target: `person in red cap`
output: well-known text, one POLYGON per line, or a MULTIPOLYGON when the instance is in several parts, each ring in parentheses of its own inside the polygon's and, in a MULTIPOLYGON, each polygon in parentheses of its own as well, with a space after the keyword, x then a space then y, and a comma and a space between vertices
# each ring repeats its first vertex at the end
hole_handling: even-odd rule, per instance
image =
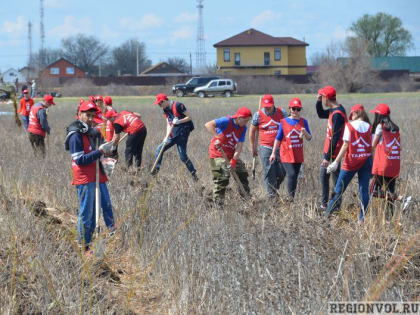
POLYGON ((331 200, 329 202, 326 212, 326 216, 329 216, 340 208, 343 194, 354 176, 357 172, 358 177, 361 205, 359 217, 359 221, 363 221, 366 214, 369 202, 369 183, 371 175, 372 165, 372 128, 367 114, 362 104, 356 104, 351 110, 349 117, 350 122, 346 124, 342 139, 343 143, 338 154, 333 162, 327 168, 328 173, 334 172, 338 167, 342 159, 344 159, 331 200))
MULTIPOLYGON (((184 104, 180 103, 181 102, 170 101, 165 94, 162 93, 157 95, 154 104, 162 108, 167 123, 166 134, 164 140, 157 148, 155 155, 156 160, 161 150, 164 152, 176 144, 181 161, 185 164, 193 179, 197 181, 198 179, 194 165, 187 155, 187 145, 189 136, 194 127, 191 117, 184 104)), ((155 176, 159 171, 163 155, 162 154, 153 172, 155 176)))
POLYGON ((47 117, 47 110, 51 105, 55 105, 52 95, 45 95, 42 101, 33 105, 31 109, 29 114, 28 135, 31 145, 34 150, 35 155, 38 156, 39 151, 44 159, 46 154, 45 149, 45 142, 44 140, 47 134, 50 134, 50 128, 48 124, 47 117))
MULTIPOLYGON (((95 199, 96 177, 96 161, 101 158, 104 154, 109 153, 109 144, 103 144, 96 149, 96 144, 102 141, 102 137, 99 131, 93 128, 96 111, 96 105, 88 101, 81 104, 79 108, 78 119, 68 126, 66 130, 65 149, 70 152, 72 160, 73 179, 72 184, 76 186, 79 202, 78 220, 77 227, 79 244, 87 254, 91 253, 90 247, 92 236, 94 232, 96 224, 95 215, 95 199)), ((108 179, 100 163, 99 176, 100 202, 105 223, 111 234, 115 233, 115 226, 112 205, 106 183, 108 179)))
POLYGON ((251 123, 249 138, 252 155, 255 157, 259 154, 263 171, 263 177, 267 195, 271 198, 277 196, 277 191, 283 181, 285 176, 285 172, 282 166, 280 157, 277 151, 277 158, 270 164, 270 157, 273 151, 274 142, 280 126, 280 121, 288 115, 287 112, 279 107, 274 107, 274 100, 272 95, 266 94, 261 99, 260 109, 254 113, 251 123), (256 139, 257 131, 259 136, 259 150, 257 150, 256 139))
POLYGON ((125 158, 127 168, 131 167, 133 163, 133 158, 135 161, 135 166, 139 172, 141 166, 143 146, 147 135, 147 130, 141 118, 140 114, 124 110, 118 113, 114 110, 109 110, 105 115, 106 119, 111 122, 115 131, 112 141, 114 146, 113 151, 116 151, 120 138, 121 132, 129 133, 126 141, 125 158))
POLYGON ((104 103, 106 110, 106 111, 111 110, 113 109, 112 98, 110 96, 106 96, 105 98, 104 96, 104 103))
POLYGON ((292 98, 289 103, 289 117, 285 118, 280 121, 279 129, 275 139, 274 146, 269 161, 274 163, 278 157, 278 153, 277 152, 280 146, 280 158, 287 175, 287 186, 290 202, 294 199, 299 172, 304 161, 303 148, 303 137, 309 142, 312 138, 307 119, 301 118, 300 113, 302 109, 301 99, 297 98, 292 98))
MULTIPOLYGON (((105 140, 108 142, 112 140, 114 135, 114 129, 113 124, 111 121, 107 120, 106 125, 105 136, 105 140)), ((107 113, 109 111, 113 110, 112 103, 112 99, 110 96, 106 96, 105 98, 104 96, 105 113, 107 113)))
POLYGON ((23 98, 21 98, 20 102, 20 106, 19 113, 24 123, 25 130, 28 130, 29 118, 29 114, 31 109, 34 104, 34 103, 33 99, 29 96, 29 92, 27 89, 23 90, 23 98))
POLYGON ((399 128, 390 118, 390 110, 388 104, 378 104, 376 108, 370 112, 375 114, 373 126, 374 136, 372 146, 374 154, 372 173, 374 175, 371 187, 373 196, 377 197, 386 198, 388 201, 386 215, 387 219, 389 219, 393 216, 394 208, 393 201, 398 197, 395 192, 396 179, 398 178, 400 173, 401 143, 399 128))
MULTIPOLYGON (((327 132, 324 144, 324 154, 320 169, 320 181, 322 189, 322 193, 320 209, 322 210, 326 210, 329 198, 329 186, 330 174, 326 172, 329 163, 335 159, 339 152, 343 143, 342 137, 344 132, 345 123, 347 122, 347 117, 346 112, 343 106, 336 101, 336 90, 331 86, 326 86, 318 91, 316 106, 318 117, 322 119, 328 119, 327 132), (323 109, 324 105, 327 109, 323 109)), ((340 164, 336 170, 337 171, 332 172, 333 185, 335 186, 340 170, 340 164)))
MULTIPOLYGON (((251 111, 247 107, 243 107, 238 109, 237 113, 232 116, 223 117, 207 122, 205 126, 209 133, 213 135, 209 148, 209 154, 214 186, 213 191, 213 199, 219 207, 223 205, 226 189, 229 183, 230 173, 229 168, 235 170, 247 194, 249 194, 250 190, 248 180, 248 174, 245 165, 240 159, 240 155, 242 151, 247 129, 247 124, 250 120, 252 115, 251 111), (222 152, 224 152, 230 161, 228 166, 222 152)), ((249 196, 241 196, 245 198, 249 196)))

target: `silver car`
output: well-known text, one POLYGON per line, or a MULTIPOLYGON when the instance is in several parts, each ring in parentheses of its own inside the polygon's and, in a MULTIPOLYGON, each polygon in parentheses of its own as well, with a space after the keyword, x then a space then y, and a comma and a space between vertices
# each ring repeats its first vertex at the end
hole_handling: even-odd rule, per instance
POLYGON ((216 79, 211 81, 205 85, 194 89, 194 94, 195 94, 202 98, 211 95, 213 96, 217 94, 222 94, 226 96, 226 97, 230 97, 235 93, 237 89, 237 85, 233 80, 229 79, 216 79))

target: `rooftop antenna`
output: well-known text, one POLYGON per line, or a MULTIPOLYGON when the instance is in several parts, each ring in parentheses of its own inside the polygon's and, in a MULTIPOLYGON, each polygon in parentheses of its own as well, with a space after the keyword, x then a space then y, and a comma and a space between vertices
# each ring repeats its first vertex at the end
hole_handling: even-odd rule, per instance
POLYGON ((32 62, 32 24, 30 20, 28 23, 28 66, 31 66, 32 62))
POLYGON ((197 38, 196 43, 197 47, 196 56, 196 68, 201 72, 206 65, 205 41, 204 36, 203 16, 202 14, 203 8, 203 4, 204 0, 197 0, 198 16, 198 21, 197 38))

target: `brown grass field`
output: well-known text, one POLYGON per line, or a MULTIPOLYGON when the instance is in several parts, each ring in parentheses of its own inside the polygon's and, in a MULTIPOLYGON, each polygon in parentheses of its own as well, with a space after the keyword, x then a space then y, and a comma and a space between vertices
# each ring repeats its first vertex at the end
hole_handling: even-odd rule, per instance
MULTIPOLYGON (((55 99, 58 105, 50 109, 48 118, 52 129, 45 160, 35 159, 24 129, 18 129, 11 116, 0 116, 0 314, 8 314, 223 314, 292 314, 327 313, 327 301, 420 301, 420 208, 417 203, 407 212, 398 211, 390 222, 385 222, 383 200, 372 200, 365 224, 357 225, 358 201, 357 179, 353 181, 345 194, 342 212, 330 220, 326 220, 314 211, 321 191, 318 179, 322 148, 327 122, 317 118, 315 110, 315 95, 300 95, 304 108, 302 116, 308 119, 314 139, 305 143, 304 179, 300 179, 294 204, 271 203, 265 200, 261 176, 257 171, 257 181, 250 179, 253 201, 245 202, 238 198, 234 184, 227 196, 224 210, 218 210, 205 201, 212 186, 207 150, 210 138, 204 128, 205 122, 235 112, 241 105, 257 110, 259 95, 228 98, 182 98, 193 118, 196 130, 190 136, 187 152, 198 170, 199 184, 193 182, 174 148, 165 155, 158 179, 149 175, 155 149, 165 134, 165 123, 160 109, 152 105, 153 97, 114 97, 116 110, 128 109, 141 113, 148 130, 140 175, 129 175, 122 170, 124 144, 119 148, 121 161, 108 183, 118 228, 117 234, 109 239, 104 232, 95 240, 97 256, 87 259, 77 249, 75 220, 78 206, 76 190, 71 184, 71 155, 64 151, 65 128, 74 118, 78 98, 55 99)), ((390 105, 392 118, 400 127, 403 150, 402 171, 398 185, 399 194, 420 197, 420 125, 418 111, 420 107, 420 93, 338 95, 338 100, 349 110, 352 105, 362 102, 369 111, 382 101, 390 105)), ((275 95, 276 105, 286 107, 292 95, 275 95)), ((251 160, 248 139, 242 159, 250 166, 251 160)), ((0 105, 0 111, 11 110, 10 105, 0 105)), ((285 194, 284 183, 280 193, 285 194)))

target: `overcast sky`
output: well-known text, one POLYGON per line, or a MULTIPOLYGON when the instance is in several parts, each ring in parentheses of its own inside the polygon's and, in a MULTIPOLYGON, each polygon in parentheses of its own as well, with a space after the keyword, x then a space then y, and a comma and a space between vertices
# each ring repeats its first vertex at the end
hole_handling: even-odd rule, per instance
MULTIPOLYGON (((375 14, 380 11, 399 17, 413 36, 415 47, 408 55, 420 55, 420 0, 301 0, 297 1, 285 0, 260 0, 256 1, 230 0, 205 0, 203 13, 204 29, 206 44, 207 63, 215 63, 216 51, 213 44, 244 31, 251 27, 274 36, 290 36, 308 43, 308 64, 314 53, 323 51, 330 42, 344 39, 352 22, 364 14, 375 14)), ((189 54, 192 53, 194 66, 195 59, 197 28, 197 15, 196 1, 174 0, 158 1, 120 0, 116 1, 106 0, 44 0, 45 14, 46 47, 55 48, 59 47, 61 38, 81 33, 95 36, 112 48, 128 39, 135 37, 146 44, 146 53, 153 63, 175 56, 185 58, 189 63, 189 54)), ((39 24, 40 20, 39 13, 40 9, 39 0, 25 0, 19 1, 1 0, 0 13, 0 70, 4 71, 11 67, 20 68, 26 64, 28 57, 28 39, 27 25, 30 20, 33 25, 33 52, 40 48, 39 24)))

